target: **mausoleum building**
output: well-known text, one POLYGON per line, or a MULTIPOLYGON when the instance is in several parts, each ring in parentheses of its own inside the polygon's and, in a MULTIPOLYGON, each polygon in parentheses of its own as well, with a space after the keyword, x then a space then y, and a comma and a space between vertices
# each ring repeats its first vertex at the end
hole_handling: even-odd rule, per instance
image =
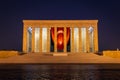
POLYGON ((98 20, 23 20, 23 52, 32 52, 36 53, 43 52, 64 52, 75 53, 98 52, 98 20))

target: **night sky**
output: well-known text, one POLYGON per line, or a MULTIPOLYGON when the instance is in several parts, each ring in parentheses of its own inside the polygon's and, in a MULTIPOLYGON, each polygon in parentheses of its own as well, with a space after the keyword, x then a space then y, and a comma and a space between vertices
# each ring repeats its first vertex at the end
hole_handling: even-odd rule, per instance
POLYGON ((119 38, 120 32, 120 3, 115 0, 73 0, 14 0, 1 0, 0 5, 0 50, 3 49, 9 50, 14 49, 12 50, 17 50, 21 51, 22 49, 22 31, 23 27, 22 20, 26 19, 35 20, 58 20, 91 20, 98 19, 99 21, 98 25, 99 33, 99 50, 102 51, 102 50, 115 49, 120 48, 120 36, 119 38))

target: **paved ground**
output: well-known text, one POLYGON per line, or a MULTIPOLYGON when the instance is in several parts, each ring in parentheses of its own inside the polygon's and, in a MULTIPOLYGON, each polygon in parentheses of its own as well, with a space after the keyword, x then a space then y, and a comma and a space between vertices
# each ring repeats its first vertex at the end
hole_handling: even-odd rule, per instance
POLYGON ((100 56, 93 53, 72 53, 67 56, 53 56, 49 54, 34 53, 30 53, 28 54, 22 55, 6 58, 2 59, 1 57, 0 62, 0 64, 5 63, 5 64, 8 63, 20 63, 25 64, 23 63, 27 64, 26 63, 30 64, 28 63, 32 64, 31 63, 35 64, 39 63, 40 64, 49 63, 47 64, 52 63, 69 63, 76 64, 89 63, 87 64, 91 63, 89 64, 94 63, 101 63, 99 64, 103 63, 102 64, 106 63, 104 64, 109 63, 114 63, 112 64, 120 63, 120 58, 113 58, 105 56, 100 56))

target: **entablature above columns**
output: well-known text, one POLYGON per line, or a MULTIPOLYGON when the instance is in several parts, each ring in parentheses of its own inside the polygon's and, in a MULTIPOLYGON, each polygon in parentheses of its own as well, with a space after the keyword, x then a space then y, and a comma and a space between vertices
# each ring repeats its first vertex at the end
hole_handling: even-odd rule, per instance
POLYGON ((24 23, 25 27, 88 27, 92 26, 93 27, 97 27, 96 24, 97 26, 98 20, 23 20, 23 25, 24 23))

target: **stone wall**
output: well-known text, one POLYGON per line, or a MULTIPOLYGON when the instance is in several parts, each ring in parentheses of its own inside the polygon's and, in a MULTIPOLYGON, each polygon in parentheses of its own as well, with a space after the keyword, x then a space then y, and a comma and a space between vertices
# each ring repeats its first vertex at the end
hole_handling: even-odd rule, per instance
POLYGON ((107 56, 115 58, 120 58, 120 51, 119 50, 115 51, 107 50, 109 51, 103 51, 103 56, 107 56))

